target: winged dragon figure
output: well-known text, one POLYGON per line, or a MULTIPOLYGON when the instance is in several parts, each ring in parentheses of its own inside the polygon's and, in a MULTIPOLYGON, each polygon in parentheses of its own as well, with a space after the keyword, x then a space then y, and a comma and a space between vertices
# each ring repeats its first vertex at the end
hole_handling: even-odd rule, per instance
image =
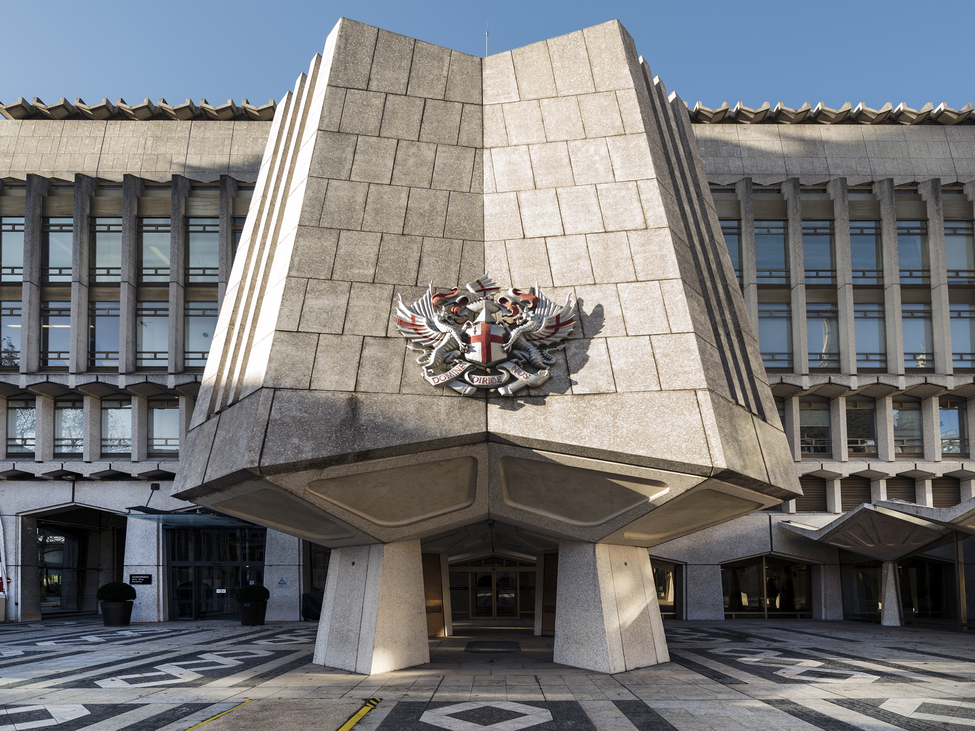
POLYGON ((447 291, 434 291, 431 283, 424 296, 408 307, 400 296, 396 321, 397 329, 408 339, 408 348, 422 353, 416 362, 423 368, 423 377, 433 385, 446 385, 465 395, 471 395, 480 390, 494 390, 500 395, 510 395, 527 386, 539 386, 551 377, 550 367, 556 362, 552 352, 564 347, 564 340, 572 332, 575 322, 575 300, 570 294, 562 306, 544 296, 536 287, 528 291, 510 289, 505 293, 486 275, 465 285, 466 293, 457 288, 447 291))

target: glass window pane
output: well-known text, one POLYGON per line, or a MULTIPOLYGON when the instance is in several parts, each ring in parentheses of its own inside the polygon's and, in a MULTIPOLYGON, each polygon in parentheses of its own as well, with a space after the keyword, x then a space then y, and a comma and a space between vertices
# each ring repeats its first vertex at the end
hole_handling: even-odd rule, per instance
POLYGON ((17 397, 7 399, 7 454, 32 454, 35 450, 36 424, 36 414, 35 401, 33 397, 17 397))
POLYGON ((827 398, 811 397, 800 400, 799 405, 801 451, 804 457, 830 457, 832 453, 830 410, 830 402, 827 398))
POLYGON ((901 282, 911 284, 929 283, 928 237, 927 230, 927 221, 898 221, 897 225, 898 245, 898 256, 901 282))
POLYGON ((975 240, 973 240, 973 223, 966 221, 945 221, 945 239, 947 272, 949 284, 975 284, 975 240))
POLYGON ((886 368, 886 340, 884 310, 883 305, 872 303, 859 303, 854 305, 855 327, 855 339, 857 362, 857 368, 869 368, 882 369, 886 368))
POLYGON ((967 458, 969 454, 967 427, 967 409, 965 400, 946 397, 941 397, 939 406, 941 450, 942 454, 967 458))
POLYGON ((71 396, 55 400, 55 452, 65 454, 80 454, 83 450, 83 402, 81 398, 71 396))
POLYGON ((92 278, 95 282, 119 282, 121 274, 122 229, 121 218, 92 218, 91 244, 92 278))
POLYGON ((923 456, 923 449, 921 415, 921 405, 919 400, 902 397, 893 400, 893 409, 892 413, 894 436, 895 455, 899 457, 910 457, 914 458, 923 456))
POLYGON ((97 301, 89 303, 89 367, 117 367, 119 354, 119 321, 120 311, 118 302, 110 302, 97 301))
POLYGON ((759 342, 763 363, 766 368, 792 368, 792 346, 791 309, 789 303, 759 303, 759 342))
POLYGON ((101 453, 108 454, 129 453, 131 449, 132 430, 131 425, 131 399, 101 399, 101 453))
POLYGON ((933 335, 930 304, 922 303, 920 304, 903 304, 902 309, 902 318, 904 346, 905 367, 915 369, 934 368, 933 349, 933 335))
POLYGON ((201 367, 205 366, 217 322, 218 311, 216 302, 187 302, 185 308, 184 337, 184 366, 189 367, 201 367))
POLYGON ((72 267, 73 227, 73 219, 65 217, 44 217, 42 224, 41 263, 42 280, 48 283, 67 283, 71 281, 72 267))
POLYGON ((218 282, 219 218, 189 218, 188 225, 187 282, 218 282))
POLYGON ((24 217, 17 217, 5 216, 0 219, 0 281, 9 282, 18 282, 23 280, 24 234, 24 217))
POLYGON ((168 302, 143 302, 138 304, 137 313, 137 366, 144 367, 155 367, 164 369, 168 364, 168 302))
POLYGON ((70 302, 41 302, 41 365, 51 367, 67 367, 70 347, 70 302))
POLYGON ((832 221, 803 221, 802 242, 805 279, 808 284, 827 284, 835 282, 834 238, 832 221))
POLYGON ((969 303, 950 304, 950 331, 953 355, 953 362, 955 367, 970 368, 975 364, 975 353, 972 348, 975 344, 975 310, 969 303))
POLYGON ((880 232, 880 223, 876 221, 850 221, 851 244, 852 272, 854 283, 866 285, 883 283, 882 272, 882 252, 880 232))
POLYGON ((742 267, 741 264, 740 241, 741 223, 739 220, 723 220, 720 222, 724 240, 730 256, 733 267, 740 284, 742 267))
POLYGON ((848 445, 848 451, 851 458, 875 457, 877 453, 876 432, 876 418, 875 403, 872 399, 858 398, 847 398, 846 403, 846 414, 848 445))
POLYGON ((807 343, 809 363, 809 368, 839 368, 838 322, 836 305, 832 303, 807 304, 807 343))
POLYGON ((777 283, 784 284, 788 282, 789 265, 788 260, 788 245, 787 226, 785 221, 755 221, 756 263, 758 281, 764 283, 777 283))
POLYGON ((150 454, 161 455, 177 455, 179 448, 179 402, 176 396, 153 398, 149 400, 148 439, 148 447, 150 454))
POLYGON ((159 217, 143 217, 139 219, 138 242, 140 259, 139 268, 139 277, 142 282, 165 282, 169 280, 170 268, 170 248, 171 244, 170 219, 159 217))
POLYGON ((21 332, 21 303, 17 301, 5 301, 0 303, 0 366, 12 368, 18 366, 20 362, 21 332))

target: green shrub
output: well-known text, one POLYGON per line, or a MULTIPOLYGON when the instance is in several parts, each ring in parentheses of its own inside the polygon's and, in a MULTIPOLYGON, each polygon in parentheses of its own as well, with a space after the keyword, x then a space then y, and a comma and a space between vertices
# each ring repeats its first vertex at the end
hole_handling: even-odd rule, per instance
POLYGON ((260 601, 269 599, 270 593, 266 587, 259 585, 246 585, 235 590, 235 600, 242 603, 260 601))
POLYGON ((126 583, 117 581, 113 581, 102 585, 97 591, 96 597, 99 601, 112 602, 130 601, 136 599, 136 591, 134 587, 126 583))

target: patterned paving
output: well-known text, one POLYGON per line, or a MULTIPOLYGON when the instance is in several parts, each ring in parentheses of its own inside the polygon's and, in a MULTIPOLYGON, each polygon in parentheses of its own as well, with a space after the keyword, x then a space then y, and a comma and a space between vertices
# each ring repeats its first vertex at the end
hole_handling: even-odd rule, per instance
POLYGON ((183 731, 229 710, 204 730, 266 728, 268 715, 281 720, 281 731, 302 712, 315 714, 315 727, 335 731, 364 698, 378 697, 384 700, 357 725, 356 731, 681 731, 764 729, 851 731, 972 729, 975 725, 975 638, 961 634, 857 624, 774 621, 667 623, 672 663, 609 677, 552 663, 552 640, 523 631, 468 626, 456 637, 431 640, 431 664, 370 678, 310 664, 316 628, 308 623, 278 624, 252 629, 222 622, 172 623, 112 629, 84 620, 0 625, 0 731, 40 728, 112 731, 125 729, 183 731))

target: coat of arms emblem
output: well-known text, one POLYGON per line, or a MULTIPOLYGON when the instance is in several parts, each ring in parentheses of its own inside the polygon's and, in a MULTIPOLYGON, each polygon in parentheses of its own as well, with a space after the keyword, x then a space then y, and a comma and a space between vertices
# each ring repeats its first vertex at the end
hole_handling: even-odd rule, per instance
POLYGON ((505 295, 487 274, 466 285, 466 293, 457 288, 444 292, 434 291, 431 285, 423 297, 409 307, 400 299, 397 311, 396 327, 409 341, 408 348, 423 353, 416 361, 423 367, 423 377, 433 385, 446 385, 465 395, 473 394, 479 389, 496 390, 499 395, 509 396, 524 387, 541 385, 550 378, 549 368, 556 361, 551 353, 562 348, 575 323, 575 302, 570 294, 562 306, 546 298, 536 287, 528 291, 510 289, 505 295))

